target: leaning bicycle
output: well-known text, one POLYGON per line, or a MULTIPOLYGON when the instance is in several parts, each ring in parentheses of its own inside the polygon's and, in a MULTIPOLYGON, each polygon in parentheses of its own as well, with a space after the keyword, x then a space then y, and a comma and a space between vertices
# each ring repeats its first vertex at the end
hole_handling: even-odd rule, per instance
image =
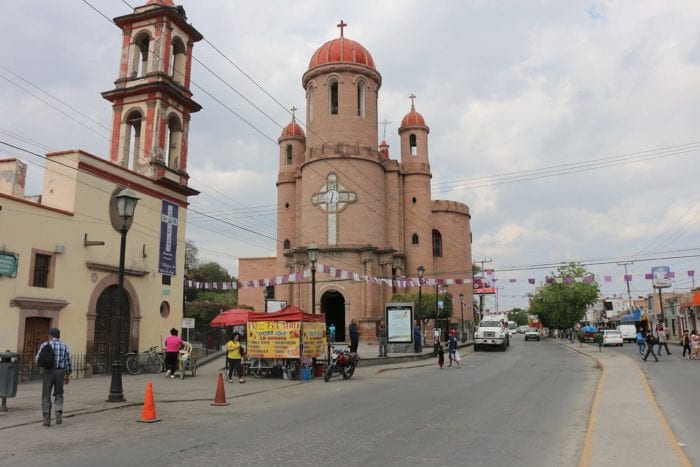
POLYGON ((157 346, 152 346, 147 350, 140 354, 137 352, 131 352, 125 355, 125 365, 126 369, 130 374, 137 375, 143 373, 144 371, 150 373, 161 373, 163 370, 163 359, 162 352, 159 352, 157 346))

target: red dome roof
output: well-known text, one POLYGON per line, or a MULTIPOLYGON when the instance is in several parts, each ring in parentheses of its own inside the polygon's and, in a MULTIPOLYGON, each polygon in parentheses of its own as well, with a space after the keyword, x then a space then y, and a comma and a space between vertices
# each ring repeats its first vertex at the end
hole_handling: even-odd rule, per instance
POLYGON ((331 40, 322 45, 312 56, 308 69, 331 63, 351 63, 366 66, 376 71, 376 68, 372 57, 368 51, 359 43, 341 36, 341 37, 331 40))
POLYGON ((283 129, 281 137, 292 137, 299 136, 305 138, 304 132, 300 125, 293 121, 283 129))
POLYGON ((413 105, 411 107, 411 111, 402 118, 401 127, 412 126, 426 126, 425 121, 422 115, 416 111, 413 105))
POLYGON ((157 4, 165 6, 170 6, 174 7, 175 5, 172 0, 149 0, 146 5, 157 4))

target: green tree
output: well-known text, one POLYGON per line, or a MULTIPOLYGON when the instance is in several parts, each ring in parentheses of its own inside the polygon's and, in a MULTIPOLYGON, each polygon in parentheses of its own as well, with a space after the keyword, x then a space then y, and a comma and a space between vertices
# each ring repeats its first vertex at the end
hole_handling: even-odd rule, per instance
POLYGON ((509 312, 509 319, 517 323, 518 326, 524 325, 528 325, 528 311, 519 309, 520 308, 516 308, 509 312))
POLYGON ((186 240, 185 245, 185 251, 184 262, 185 274, 187 275, 191 269, 197 266, 199 262, 198 257, 198 249, 195 244, 192 240, 186 240))
MULTIPOLYGON (((185 294, 186 301, 185 312, 185 317, 193 317, 205 320, 213 318, 219 311, 233 308, 238 306, 238 290, 230 290, 210 289, 206 290, 194 289, 186 289, 185 294)), ((191 268, 185 276, 189 279, 198 282, 208 282, 212 283, 235 282, 235 278, 231 276, 225 268, 215 262, 200 263, 196 266, 191 268)))
MULTIPOLYGON (((391 302, 412 302, 414 305, 414 319, 420 320, 424 326, 431 320, 435 319, 436 301, 436 297, 435 293, 426 292, 421 293, 421 307, 418 306, 418 293, 408 294, 396 294, 391 297, 391 302)), ((441 319, 453 317, 453 298, 451 293, 447 292, 438 295, 438 300, 443 301, 443 306, 439 311, 438 318, 441 319)))
MULTIPOLYGON (((593 281, 589 283, 584 282, 560 283, 555 282, 538 287, 536 293, 530 297, 530 313, 538 316, 543 326, 551 328, 566 329, 574 327, 576 323, 580 322, 585 315, 587 307, 595 302, 599 293, 599 286, 597 282, 593 281)), ((552 276, 564 279, 568 277, 584 277, 588 272, 584 267, 576 263, 560 266, 552 276)))

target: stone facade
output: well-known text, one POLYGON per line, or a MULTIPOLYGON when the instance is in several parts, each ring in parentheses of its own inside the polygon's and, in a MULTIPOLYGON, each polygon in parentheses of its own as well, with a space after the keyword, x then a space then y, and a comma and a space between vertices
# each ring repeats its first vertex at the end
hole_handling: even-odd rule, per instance
MULTIPOLYGON (((241 282, 309 270, 307 247, 314 243, 320 247, 319 263, 360 274, 386 278, 416 278, 418 265, 426 268, 425 278, 471 278, 471 236, 469 208, 460 202, 431 199, 428 134, 430 130, 412 104, 399 129, 401 143, 400 160, 391 159, 385 142, 378 143, 377 103, 382 80, 368 51, 356 42, 345 38, 341 28, 341 36, 322 45, 313 56, 301 83, 306 93, 306 133, 293 117, 279 139, 279 173, 277 182, 278 222, 278 242, 275 262, 260 258, 240 259, 239 278, 241 282)), ((309 276, 297 283, 274 286, 274 297, 309 311, 326 314, 327 322, 335 324, 342 339, 351 319, 357 319, 367 339, 374 340, 374 329, 393 293, 410 293, 418 290, 395 289, 390 285, 342 280, 317 272, 315 308, 311 304, 312 297, 309 276)), ((464 292, 465 320, 472 319, 472 286, 467 284, 450 286, 449 291, 455 298, 464 292)), ((244 288, 239 291, 239 302, 262 310, 263 296, 260 289, 244 288)), ((459 319, 458 310, 452 321, 459 319)))

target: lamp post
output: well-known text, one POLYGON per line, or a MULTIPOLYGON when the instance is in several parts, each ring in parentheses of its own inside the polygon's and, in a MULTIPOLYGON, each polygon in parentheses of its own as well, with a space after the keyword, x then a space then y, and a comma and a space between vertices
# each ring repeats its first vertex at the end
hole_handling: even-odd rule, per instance
POLYGON ((462 343, 466 343, 466 339, 464 327, 464 321, 463 306, 464 294, 462 291, 459 295, 460 302, 461 318, 461 339, 462 343))
POLYGON ((268 287, 264 287, 263 289, 264 303, 264 312, 267 313, 268 311, 268 300, 270 295, 268 287))
POLYGON ((111 318, 112 363, 111 368, 111 382, 107 402, 121 402, 125 400, 123 393, 122 380, 121 347, 120 317, 124 284, 124 279, 126 240, 126 236, 131 224, 136 206, 139 199, 134 191, 130 189, 125 189, 116 195, 118 216, 121 221, 121 226, 120 230, 121 238, 118 277, 118 284, 117 297, 115 301, 115 307, 112 311, 111 318))
POLYGON ((315 300, 316 268, 316 263, 318 259, 320 251, 318 246, 316 244, 312 244, 307 247, 308 258, 311 264, 311 281, 312 310, 312 314, 315 314, 315 306, 316 302, 315 300))
MULTIPOLYGON (((422 282, 425 271, 425 269, 422 265, 418 265, 417 272, 419 280, 419 284, 418 305, 418 314, 421 312, 422 308, 422 282)), ((422 343, 421 341, 420 346, 422 349, 423 341, 422 343)))

